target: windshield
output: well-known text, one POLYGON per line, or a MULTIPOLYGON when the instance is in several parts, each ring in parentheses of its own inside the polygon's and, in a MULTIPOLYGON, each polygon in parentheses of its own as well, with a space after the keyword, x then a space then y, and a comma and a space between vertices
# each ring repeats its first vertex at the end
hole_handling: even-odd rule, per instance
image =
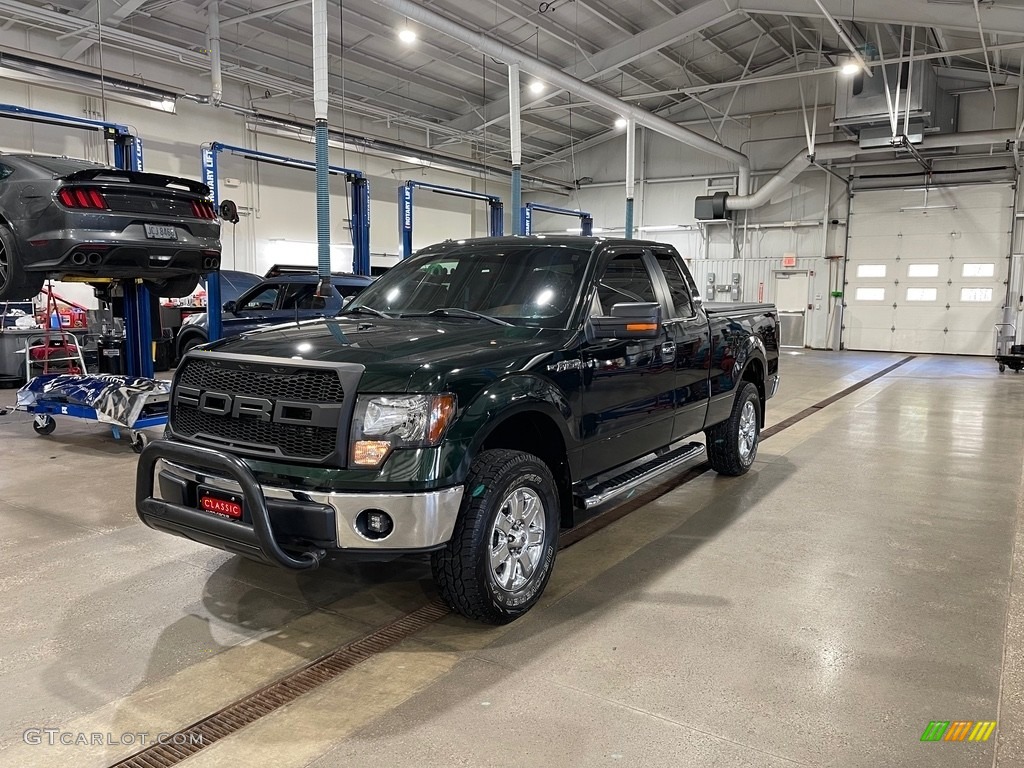
MULTIPOLYGON (((420 254, 398 264, 361 293, 344 311, 352 311, 361 307, 400 316, 417 315, 443 309, 469 311, 515 324, 554 328, 566 328, 576 302, 589 256, 589 250, 551 245, 508 245, 480 244, 440 252, 420 254)), ((464 317, 456 312, 448 312, 445 317, 464 317)))

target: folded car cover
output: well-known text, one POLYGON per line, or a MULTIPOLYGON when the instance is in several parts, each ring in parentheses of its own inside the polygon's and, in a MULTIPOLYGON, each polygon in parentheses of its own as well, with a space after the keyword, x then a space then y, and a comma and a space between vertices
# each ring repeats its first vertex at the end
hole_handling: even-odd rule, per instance
POLYGON ((30 408, 42 400, 90 407, 95 409, 98 421, 131 428, 147 405, 168 402, 171 381, 116 375, 94 375, 48 375, 34 378, 18 391, 17 400, 19 408, 30 408))

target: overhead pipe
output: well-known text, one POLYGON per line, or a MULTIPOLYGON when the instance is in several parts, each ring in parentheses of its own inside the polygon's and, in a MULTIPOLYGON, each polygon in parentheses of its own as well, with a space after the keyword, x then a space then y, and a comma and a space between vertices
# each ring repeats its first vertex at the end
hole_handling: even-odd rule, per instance
POLYGON ((208 29, 211 67, 211 88, 210 103, 215 107, 220 107, 223 93, 223 82, 221 64, 220 29, 219 22, 219 0, 211 0, 209 7, 208 29))
MULTIPOLYGON (((724 205, 725 211, 753 210, 766 204, 780 191, 813 163, 822 163, 827 161, 847 159, 859 154, 892 152, 893 148, 884 147, 864 149, 855 141, 843 141, 816 145, 813 157, 802 152, 793 157, 779 172, 752 194, 746 195, 730 195, 725 198, 724 205)), ((1007 129, 966 132, 954 134, 935 134, 926 136, 917 146, 921 150, 937 149, 1007 143, 1016 142, 1015 130, 1007 129)))
POLYGON ((512 168, 511 193, 511 206, 512 228, 513 234, 524 235, 520 212, 522 207, 522 144, 520 90, 520 69, 518 64, 511 62, 508 67, 510 133, 511 161, 512 168))
POLYGON ((470 29, 411 0, 373 0, 378 4, 468 45, 481 52, 507 64, 515 64, 539 78, 628 120, 632 119, 639 125, 736 165, 739 170, 738 191, 742 194, 749 192, 750 162, 746 155, 722 145, 698 133, 691 131, 647 110, 621 100, 604 91, 499 41, 470 29))
POLYGON ((825 18, 837 33, 840 39, 848 48, 861 68, 869 76, 874 76, 870 68, 855 44, 844 29, 825 7, 821 0, 813 0, 822 12, 825 18))
POLYGON ((328 25, 327 0, 312 0, 314 128, 315 138, 315 175, 319 286, 317 292, 320 297, 332 296, 330 252, 330 223, 328 117, 328 25))
POLYGON ((625 239, 633 239, 634 207, 635 181, 635 165, 636 155, 635 140, 636 128, 634 120, 630 119, 627 121, 626 136, 626 173, 625 184, 626 200, 625 223, 625 239))

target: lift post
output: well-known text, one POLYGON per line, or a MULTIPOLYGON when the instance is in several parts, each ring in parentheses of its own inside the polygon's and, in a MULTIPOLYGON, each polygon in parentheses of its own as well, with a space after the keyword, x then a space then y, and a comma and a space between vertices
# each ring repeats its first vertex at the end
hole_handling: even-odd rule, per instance
POLYGON ((520 212, 521 229, 524 235, 532 235, 532 227, 533 211, 539 211, 559 215, 565 215, 579 219, 582 236, 592 236, 594 220, 590 213, 578 210, 561 208, 532 202, 524 205, 520 212))
MULTIPOLYGON (((353 272, 360 275, 370 275, 370 248, 369 237, 370 215, 370 198, 369 181, 361 171, 335 166, 329 166, 330 175, 344 176, 351 187, 351 237, 354 251, 353 272)), ((215 208, 220 208, 218 155, 223 152, 249 160, 315 172, 316 166, 314 162, 216 142, 201 146, 202 179, 210 189, 215 208)), ((221 306, 219 276, 213 273, 208 280, 207 292, 209 340, 219 339, 222 334, 220 311, 211 311, 221 306)))
MULTIPOLYGON (((112 142, 115 167, 122 170, 143 171, 142 140, 131 133, 127 125, 53 113, 7 104, 0 104, 0 116, 43 124, 62 126, 86 130, 97 130, 102 132, 105 138, 112 142)), ((126 362, 126 374, 150 379, 154 376, 153 341, 151 317, 151 298, 145 286, 135 280, 126 280, 121 282, 124 290, 126 362)))
POLYGON ((400 251, 400 258, 404 259, 410 257, 413 252, 412 238, 413 228, 413 215, 414 189, 419 188, 426 189, 441 194, 483 201, 489 205, 489 234, 493 237, 502 236, 504 232, 504 217, 502 200, 499 196, 419 181, 411 180, 398 187, 400 251))

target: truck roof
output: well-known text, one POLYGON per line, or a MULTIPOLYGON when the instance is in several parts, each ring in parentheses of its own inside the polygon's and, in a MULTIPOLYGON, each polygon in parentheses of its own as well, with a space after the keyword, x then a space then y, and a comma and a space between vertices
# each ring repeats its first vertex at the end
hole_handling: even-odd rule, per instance
POLYGON ((430 249, 470 244, 477 245, 491 244, 504 246, 545 243, 572 246, 583 248, 593 248, 598 245, 613 245, 654 246, 665 247, 666 244, 653 241, 645 240, 593 236, 571 235, 535 235, 525 236, 519 235, 494 237, 469 238, 456 240, 450 239, 429 247, 430 249))

